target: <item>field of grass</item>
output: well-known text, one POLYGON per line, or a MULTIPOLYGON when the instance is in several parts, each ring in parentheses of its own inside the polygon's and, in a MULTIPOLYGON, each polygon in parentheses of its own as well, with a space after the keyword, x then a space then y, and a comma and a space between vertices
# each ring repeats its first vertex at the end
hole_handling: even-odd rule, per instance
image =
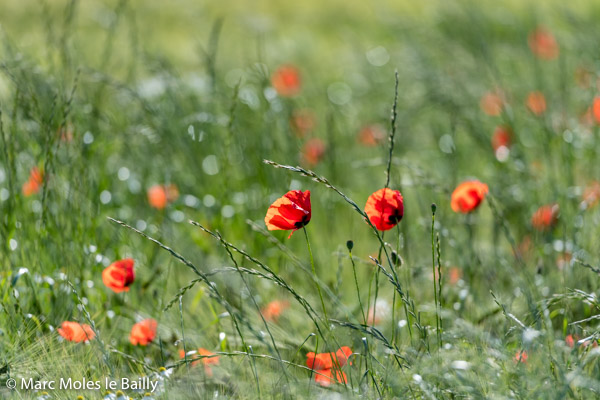
POLYGON ((600 24, 600 3, 589 1, 388 1, 307 1, 3 0, 0 8, 0 396, 12 399, 130 399, 268 398, 591 399, 600 397, 600 226, 600 24), (275 230, 265 217, 272 204, 291 190, 310 191, 311 221, 295 231, 275 230), (403 218, 385 231, 374 221, 366 199, 382 188, 403 194, 403 218), (469 190, 457 204, 461 182, 481 181, 489 190, 469 190), (125 266, 132 259, 135 275, 121 275, 125 266))

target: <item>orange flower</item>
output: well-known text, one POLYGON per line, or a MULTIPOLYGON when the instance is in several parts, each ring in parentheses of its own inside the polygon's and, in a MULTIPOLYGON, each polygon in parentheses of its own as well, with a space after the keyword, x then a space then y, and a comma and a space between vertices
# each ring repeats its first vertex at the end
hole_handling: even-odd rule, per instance
POLYGON ((289 302, 285 301, 275 300, 267 304, 267 306, 263 308, 261 312, 263 316, 267 321, 271 321, 276 322, 284 311, 289 307, 289 302))
POLYGON ((57 331, 63 338, 69 341, 76 342, 78 343, 91 340, 95 337, 95 333, 89 325, 85 324, 81 324, 77 322, 64 321, 61 326, 57 331))
POLYGON ((586 203, 587 207, 592 207, 596 205, 600 199, 600 182, 595 181, 588 185, 585 190, 582 197, 584 202, 586 203))
POLYGON ((317 370, 315 374, 315 382, 322 386, 327 387, 337 380, 337 382, 347 384, 347 377, 345 373, 341 371, 337 370, 335 371, 336 377, 333 376, 334 371, 331 369, 324 370, 317 370))
POLYGON ((367 200, 365 207, 365 212, 369 218, 369 221, 379 230, 383 231, 391 229, 399 223, 403 217, 404 212, 403 197, 399 191, 387 188, 383 188, 371 194, 367 200))
POLYGON ((559 208, 558 204, 552 204, 541 206, 532 216, 531 221, 532 225, 536 230, 543 231, 550 229, 551 227, 555 225, 558 219, 559 212, 559 208))
POLYGON ((556 260, 557 266, 559 270, 563 270, 565 267, 570 265, 572 259, 572 255, 570 252, 566 252, 558 255, 556 260))
POLYGON ((475 180, 476 181, 466 181, 457 186, 451 196, 451 207, 454 212, 469 213, 476 209, 484 199, 488 191, 488 186, 485 184, 475 180))
POLYGON ((300 73, 298 69, 291 65, 282 65, 274 71, 271 77, 271 84, 280 96, 285 97, 293 97, 300 93, 301 83, 300 73))
POLYGON ((341 367, 347 364, 347 363, 351 365, 351 362, 349 362, 349 358, 352 354, 351 348, 347 346, 341 346, 336 352, 320 353, 315 354, 314 352, 310 352, 306 354, 307 359, 306 364, 309 368, 316 370, 323 370, 333 368, 335 364, 341 367))
POLYGON ((125 291, 129 291, 129 286, 133 283, 135 278, 134 265, 134 260, 129 258, 116 261, 103 270, 102 274, 102 278, 105 285, 112 290, 117 293, 125 291))
POLYGON ((595 97, 593 103, 592 109, 594 118, 596 122, 596 123, 600 124, 600 97, 595 97))
POLYGON ((310 166, 314 166, 320 162, 324 155, 326 150, 326 145, 320 138, 314 138, 307 141, 303 147, 302 156, 303 161, 310 166))
POLYGON ((565 341, 565 342, 568 347, 573 348, 576 340, 578 340, 572 335, 570 334, 566 336, 565 341))
POLYGON ((497 126, 494 131, 491 142, 494 151, 496 152, 500 147, 504 147, 509 148, 512 142, 512 134, 511 129, 503 126, 497 126))
POLYGON ((310 191, 306 191, 294 190, 287 193, 282 197, 275 201, 269 208, 265 217, 265 224, 269 230, 292 230, 288 238, 297 230, 303 227, 309 223, 311 218, 311 212, 310 191))
POLYGON ((22 193, 27 197, 38 193, 43 183, 43 172, 37 167, 33 167, 30 171, 29 180, 23 184, 22 189, 22 193))
MULTIPOLYGON (((188 352, 188 358, 194 359, 196 354, 203 357, 199 358, 192 362, 192 366, 194 366, 201 362, 204 366, 206 375, 212 378, 213 374, 210 365, 219 365, 219 356, 215 356, 215 353, 211 352, 204 348, 200 348, 196 351, 188 352)), ((185 353, 183 349, 179 351, 180 358, 185 358, 185 353)))
POLYGON ((462 271, 460 268, 456 267, 451 267, 448 272, 449 276, 449 282, 450 284, 455 285, 459 282, 462 277, 462 271))
POLYGON ((155 185, 149 188, 147 192, 147 196, 149 204, 153 207, 157 209, 163 209, 170 203, 176 200, 179 196, 179 192, 177 186, 173 184, 167 185, 155 185))
POLYGON ((290 125, 292 129, 298 137, 303 137, 314 129, 316 124, 315 115, 311 110, 307 109, 300 110, 296 110, 292 113, 292 117, 290 119, 290 125))
POLYGON ((520 351, 517 351, 513 359, 516 363, 521 363, 526 364, 528 359, 528 353, 524 350, 520 351))
POLYGON ((131 344, 145 346, 154 340, 156 334, 157 326, 157 322, 153 319, 146 319, 142 321, 133 325, 130 335, 130 340, 131 344))
POLYGON ((528 43, 530 48, 534 55, 541 59, 550 60, 557 58, 559 54, 559 46, 556 40, 552 34, 544 28, 539 27, 528 36, 528 43))
POLYGON ((544 95, 538 91, 534 91, 529 94, 527 98, 527 106, 531 112, 537 116, 539 116, 545 112, 546 108, 546 101, 544 95))
POLYGON ((386 136, 386 133, 384 128, 377 124, 366 126, 359 131, 358 138, 359 142, 365 146, 370 147, 376 146, 384 141, 386 136))
POLYGON ((490 116, 499 116, 502 112, 504 105, 504 100, 501 92, 498 91, 494 92, 486 92, 482 97, 480 101, 480 106, 484 113, 490 116))
POLYGON ((367 317, 367 324, 372 325, 379 325, 383 321, 388 318, 391 311, 389 304, 385 299, 379 298, 372 307, 369 307, 367 317))
POLYGON ((352 364, 349 360, 349 358, 352 354, 352 350, 347 346, 343 346, 334 353, 320 353, 316 354, 312 352, 307 353, 307 358, 306 365, 315 371, 315 381, 322 386, 329 386, 334 380, 333 372, 336 371, 335 378, 340 383, 347 383, 347 379, 346 374, 339 370, 342 367, 347 364, 352 364))

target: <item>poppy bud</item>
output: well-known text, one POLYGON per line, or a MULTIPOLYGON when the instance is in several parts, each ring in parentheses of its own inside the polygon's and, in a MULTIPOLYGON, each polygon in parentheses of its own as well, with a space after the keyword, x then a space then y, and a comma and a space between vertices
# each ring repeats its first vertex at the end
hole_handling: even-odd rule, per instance
POLYGON ((432 203, 431 206, 432 214, 435 214, 437 209, 437 205, 434 203, 432 203))
POLYGON ((394 249, 391 253, 391 260, 393 264, 397 267, 401 265, 401 259, 397 252, 394 249))
POLYGON ((349 240, 346 242, 346 246, 347 246, 349 252, 351 252, 353 248, 354 244, 355 243, 351 240, 349 240))

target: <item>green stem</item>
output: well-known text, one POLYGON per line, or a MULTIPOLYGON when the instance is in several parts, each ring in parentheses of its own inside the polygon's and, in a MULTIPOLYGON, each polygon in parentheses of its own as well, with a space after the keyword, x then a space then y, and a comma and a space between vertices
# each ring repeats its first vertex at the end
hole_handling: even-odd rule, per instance
POLYGON ((326 309, 321 289, 317 274, 315 269, 315 265, 312 251, 311 247, 306 228, 304 226, 303 229, 305 236, 310 257, 312 272, 316 279, 315 280, 318 292, 322 306, 326 322, 329 327, 329 320, 326 309))
POLYGON ((432 204, 432 217, 431 234, 432 256, 432 268, 433 288, 435 303, 436 325, 436 330, 438 342, 438 352, 441 347, 441 342, 439 321, 438 306, 438 299, 436 281, 436 273, 435 244, 434 236, 435 226, 435 214, 436 208, 435 204, 432 204))
POLYGON ((359 287, 357 276, 355 263, 352 256, 352 252, 350 251, 349 250, 349 254, 352 265, 354 277, 357 293, 358 300, 361 312, 363 317, 363 321, 364 325, 367 325, 367 321, 363 305, 361 299, 361 297, 359 287))

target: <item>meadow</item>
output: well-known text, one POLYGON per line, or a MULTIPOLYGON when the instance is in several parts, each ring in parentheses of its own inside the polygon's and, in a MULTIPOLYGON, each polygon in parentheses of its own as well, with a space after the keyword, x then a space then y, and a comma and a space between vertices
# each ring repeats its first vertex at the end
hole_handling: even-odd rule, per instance
POLYGON ((318 1, 66 0, 2 0, 0 10, 0 394, 7 399, 278 399, 307 398, 330 399, 591 399, 599 397, 600 169, 596 166, 600 150, 600 4, 591 0, 505 1, 318 1))

